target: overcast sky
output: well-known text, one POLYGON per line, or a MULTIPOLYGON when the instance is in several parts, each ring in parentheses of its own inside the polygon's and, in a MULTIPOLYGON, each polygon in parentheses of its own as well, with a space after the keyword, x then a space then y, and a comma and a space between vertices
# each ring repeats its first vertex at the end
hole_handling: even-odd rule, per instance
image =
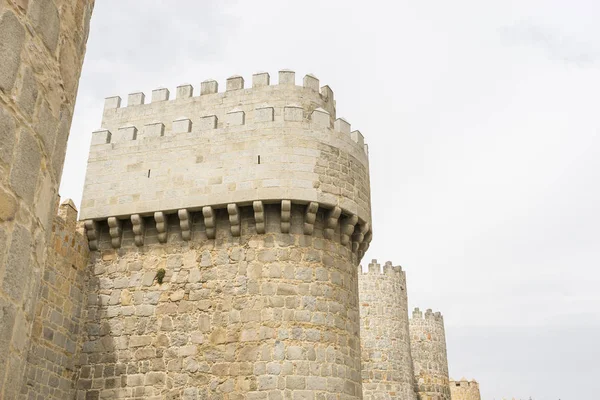
POLYGON ((407 272, 410 306, 440 310, 445 318, 451 377, 477 378, 484 400, 515 398, 542 400, 596 399, 600 370, 600 139, 600 3, 592 0, 348 1, 263 1, 101 0, 96 2, 60 194, 80 204, 91 132, 100 127, 104 97, 142 90, 149 96, 152 89, 190 83, 198 88, 201 81, 215 77, 223 87, 226 77, 239 73, 249 82, 253 72, 269 71, 275 83, 278 69, 295 69, 297 82, 309 71, 334 90, 338 113, 364 134, 370 150, 374 238, 365 261, 376 258, 402 265, 407 272))

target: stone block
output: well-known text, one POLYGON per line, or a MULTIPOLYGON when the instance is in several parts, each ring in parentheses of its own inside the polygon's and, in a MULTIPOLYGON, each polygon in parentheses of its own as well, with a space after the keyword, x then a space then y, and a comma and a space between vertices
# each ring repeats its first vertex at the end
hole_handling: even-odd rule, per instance
POLYGON ((113 97, 109 97, 105 98, 104 109, 104 110, 120 108, 121 104, 121 97, 119 96, 111 96, 113 97))
POLYGON ((239 109, 235 109, 230 111, 227 113, 227 124, 230 125, 244 125, 245 123, 245 112, 239 109))
POLYGON ((128 102, 127 107, 132 106, 141 105, 145 103, 145 94, 142 92, 135 92, 137 93, 132 93, 128 95, 128 102))
POLYGON ((116 134, 112 136, 111 141, 113 143, 120 143, 132 141, 137 139, 137 128, 133 126, 126 126, 118 129, 116 134))
POLYGON ((265 72, 260 72, 262 73, 257 73, 253 75, 253 79, 252 84, 253 88, 268 86, 270 85, 270 77, 269 73, 265 72))
POLYGON ((359 146, 364 147, 365 143, 364 142, 364 137, 360 131, 356 130, 350 133, 352 140, 358 144, 359 146))
POLYGON ((165 101, 169 100, 170 91, 166 88, 159 88, 152 91, 152 96, 151 101, 152 103, 156 102, 165 101))
POLYGON ((172 131, 174 134, 181 133, 186 133, 191 132, 192 127, 192 123, 190 119, 183 117, 185 118, 180 118, 173 121, 172 126, 172 131))
POLYGON ((52 0, 30 0, 27 14, 34 28, 40 35, 43 42, 52 54, 55 52, 57 44, 61 25, 60 22, 58 9, 52 0))
POLYGON ((39 146, 36 140, 28 130, 22 130, 14 155, 13 163, 10 174, 10 184, 14 192, 25 200, 26 204, 32 204, 37 182, 37 178, 40 171, 41 158, 42 158, 39 146))
POLYGON ((35 109, 36 101, 38 97, 38 87, 36 78, 31 68, 27 66, 23 68, 23 75, 20 92, 18 96, 18 103, 24 115, 31 117, 33 114, 35 109))
POLYGON ((281 85, 295 85, 295 72, 290 70, 283 70, 279 71, 279 80, 278 84, 281 85))
POLYGON ((229 78, 228 77, 226 84, 226 91, 230 91, 239 90, 244 88, 244 78, 241 76, 233 76, 229 78))
POLYGON ((335 120, 334 125, 334 130, 341 133, 350 135, 351 131, 351 126, 349 122, 342 118, 339 118, 335 120))
POLYGON ((322 128, 331 128, 330 114, 325 110, 321 108, 317 108, 312 112, 311 117, 312 122, 315 127, 322 128))
POLYGON ((103 129, 104 130, 100 130, 92 132, 92 138, 91 145, 101 145, 106 144, 111 142, 111 133, 109 130, 103 129))
POLYGON ((315 76, 311 74, 307 74, 303 79, 303 87, 310 89, 316 92, 319 92, 319 79, 315 77, 315 76))
POLYGON ((254 118, 256 122, 269 122, 274 120, 274 108, 270 106, 266 105, 262 105, 264 106, 257 107, 255 110, 254 114, 254 118))
POLYGON ((218 93, 218 82, 214 80, 206 80, 201 83, 201 95, 213 94, 218 93))
POLYGON ((2 39, 2 46, 0 46, 0 89, 7 93, 13 88, 17 74, 21 61, 21 52, 25 38, 25 30, 22 26, 17 18, 11 11, 7 10, 0 18, 0 36, 2 39))
POLYGON ((154 122, 156 123, 151 123, 144 126, 143 135, 144 138, 156 137, 160 137, 164 136, 164 131, 165 127, 163 123, 159 122, 154 122))
POLYGON ((330 87, 326 85, 326 86, 321 87, 321 88, 320 92, 322 97, 328 102, 332 102, 334 100, 334 96, 333 92, 330 87))
POLYGON ((189 84, 185 84, 177 87, 176 92, 176 99, 182 99, 189 98, 193 96, 193 86, 189 84))
POLYGON ((301 106, 297 105, 288 105, 284 107, 284 120, 287 121, 302 121, 303 119, 303 109, 301 106))
POLYGON ((202 117, 198 123, 198 129, 201 130, 217 129, 218 119, 216 115, 208 115, 210 116, 206 116, 202 117))
POLYGON ((25 227, 19 224, 15 224, 13 231, 9 249, 7 253, 4 275, 0 280, 4 293, 19 304, 28 285, 33 268, 30 257, 31 253, 31 234, 25 227))
MULTIPOLYGON (((44 100, 39 107, 37 114, 37 121, 34 126, 36 134, 41 138, 47 152, 51 154, 55 143, 58 124, 58 121, 50 108, 49 104, 44 100)), ((63 133, 68 135, 68 131, 63 133)))
MULTIPOLYGON (((4 107, 0 107, 0 160, 7 164, 11 164, 12 158, 12 154, 17 134, 15 121, 13 117, 4 107)), ((0 63, 2 63, 1 58, 0 63)))

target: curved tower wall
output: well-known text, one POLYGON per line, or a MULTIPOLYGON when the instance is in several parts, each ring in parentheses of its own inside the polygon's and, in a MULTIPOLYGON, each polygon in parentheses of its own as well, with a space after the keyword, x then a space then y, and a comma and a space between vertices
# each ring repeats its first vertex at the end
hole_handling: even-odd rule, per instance
MULTIPOLYGON (((240 88, 240 77, 229 79, 226 93, 204 93, 217 88, 204 82, 199 99, 189 96, 192 88, 177 88, 183 97, 167 102, 164 90, 153 94, 153 103, 111 109, 119 100, 108 99, 102 131, 94 133, 82 210, 91 249, 92 291, 87 312, 86 336, 77 386, 81 397, 127 399, 137 398, 230 399, 359 399, 361 395, 357 266, 371 239, 367 159, 361 135, 349 132, 349 123, 335 119, 331 90, 313 85, 317 79, 308 76, 303 87, 295 87, 289 71, 281 72, 278 86, 263 86, 268 80, 264 73, 254 77, 256 92, 240 88), (156 275, 163 269, 165 274, 162 285, 156 275), (175 112, 190 119, 171 118, 175 112), (136 125, 115 130, 128 122, 136 125)), ((130 103, 141 102, 143 95, 130 95, 130 103)))
POLYGON ((469 381, 464 378, 459 381, 450 380, 450 384, 451 400, 481 400, 479 385, 477 381, 473 380, 469 381))
POLYGON ((392 266, 391 262, 386 262, 382 270, 376 259, 368 265, 368 270, 359 274, 359 300, 360 304, 363 396, 365 400, 382 400, 387 399, 412 400, 416 399, 412 361, 410 351, 409 330, 406 283, 405 273, 400 266, 392 266))
POLYGON ((411 350, 415 378, 419 400, 450 400, 450 394, 448 368, 444 323, 441 313, 437 312, 433 313, 430 308, 424 314, 416 307, 409 322, 410 332, 411 350))

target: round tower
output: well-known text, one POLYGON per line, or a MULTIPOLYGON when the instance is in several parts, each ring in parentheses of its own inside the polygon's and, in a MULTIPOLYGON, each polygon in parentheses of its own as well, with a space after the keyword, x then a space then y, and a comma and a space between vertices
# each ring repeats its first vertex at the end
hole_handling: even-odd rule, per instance
POLYGON ((409 322, 411 351, 414 373, 419 400, 450 400, 450 394, 448 368, 444 323, 442 315, 438 312, 433 313, 431 309, 426 310, 425 315, 416 307, 409 322))
POLYGON ((268 73, 254 74, 251 88, 245 88, 244 79, 238 75, 227 80, 225 91, 219 91, 217 81, 204 81, 197 96, 190 85, 179 86, 172 101, 168 89, 155 89, 148 105, 142 92, 130 94, 125 108, 118 97, 106 99, 102 129, 93 134, 81 212, 92 252, 91 266, 93 273, 84 355, 78 383, 83 398, 151 398, 280 400, 361 399, 360 354, 357 267, 371 240, 368 156, 362 135, 336 114, 333 92, 310 74, 297 87, 293 71, 280 71, 278 84, 272 85, 268 73))
POLYGON ((464 377, 459 381, 450 380, 450 385, 451 399, 454 400, 481 400, 481 399, 478 381, 474 380, 469 381, 464 377))
POLYGON ((408 400, 416 400, 416 395, 414 385, 414 377, 410 349, 406 280, 405 273, 400 266, 392 266, 391 262, 386 262, 382 271, 376 259, 368 265, 368 270, 359 274, 359 290, 362 363, 363 396, 364 400, 385 400, 389 399, 408 400))

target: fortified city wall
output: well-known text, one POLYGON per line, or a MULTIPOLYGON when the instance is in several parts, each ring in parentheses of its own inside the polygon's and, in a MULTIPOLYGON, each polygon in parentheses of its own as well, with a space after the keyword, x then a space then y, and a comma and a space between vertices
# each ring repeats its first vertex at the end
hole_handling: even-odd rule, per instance
POLYGON ((50 243, 47 250, 47 261, 41 278, 41 282, 31 336, 31 345, 28 352, 26 378, 20 393, 25 399, 63 400, 75 398, 75 383, 83 337, 84 312, 87 302, 89 272, 88 267, 89 253, 87 241, 83 232, 83 226, 77 223, 77 211, 71 200, 67 200, 58 207, 58 215, 55 216, 50 243))
POLYGON ((450 400, 450 395, 448 367, 444 323, 442 314, 438 312, 433 313, 430 308, 424 314, 416 307, 409 322, 412 357, 418 397, 419 400, 450 400))
POLYGON ((459 381, 450 380, 450 384, 451 400, 481 400, 478 381, 474 380, 469 381, 463 378, 459 381))
POLYGON ((410 341, 408 315, 408 305, 405 273, 400 266, 392 266, 392 262, 386 262, 382 270, 376 259, 367 266, 369 270, 359 273, 359 297, 361 324, 362 371, 363 393, 363 399, 368 400, 382 400, 386 399, 415 400, 416 396, 412 360, 410 350, 410 341))
POLYGON ((36 307, 36 297, 46 259, 46 248, 49 244, 58 186, 60 182, 68 137, 94 0, 0 0, 0 399, 16 399, 24 381, 26 365, 26 354, 30 346, 31 327, 36 307))
POLYGON ((103 122, 105 130, 94 135, 86 179, 82 213, 91 250, 90 267, 93 271, 77 395, 82 398, 287 399, 359 399, 361 395, 358 289, 358 264, 371 239, 368 164, 362 137, 343 120, 336 120, 332 94, 327 87, 319 92, 316 78, 307 76, 302 87, 293 86, 293 72, 281 71, 278 86, 260 86, 268 82, 268 74, 254 75, 254 89, 242 89, 241 77, 228 80, 228 91, 218 94, 213 81, 202 84, 215 92, 123 108, 110 108, 110 98, 103 122), (174 115, 187 116, 171 124, 174 115), (115 127, 134 124, 139 129, 115 127))

